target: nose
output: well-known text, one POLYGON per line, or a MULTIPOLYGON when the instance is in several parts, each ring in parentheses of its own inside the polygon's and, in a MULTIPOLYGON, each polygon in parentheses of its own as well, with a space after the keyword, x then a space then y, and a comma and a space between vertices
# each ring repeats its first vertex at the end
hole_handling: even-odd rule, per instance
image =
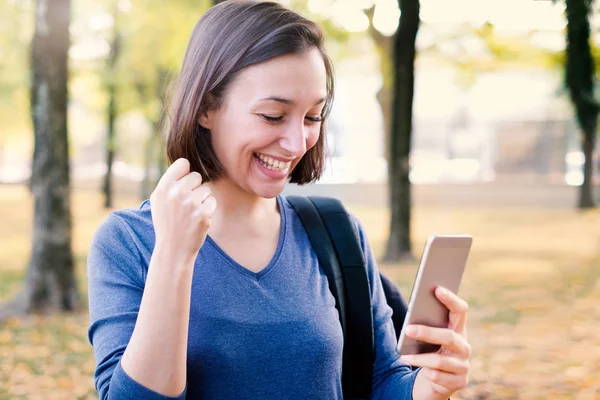
POLYGON ((295 157, 302 156, 307 150, 307 146, 308 130, 302 120, 302 123, 295 122, 287 127, 280 139, 279 144, 281 148, 291 156, 295 157))

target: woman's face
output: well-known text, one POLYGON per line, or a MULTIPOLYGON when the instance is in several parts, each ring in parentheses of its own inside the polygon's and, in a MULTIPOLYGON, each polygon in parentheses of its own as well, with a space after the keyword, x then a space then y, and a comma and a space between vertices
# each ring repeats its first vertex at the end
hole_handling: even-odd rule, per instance
POLYGON ((226 178, 247 192, 265 198, 271 198, 280 194, 291 171, 303 156, 318 140, 321 124, 321 114, 327 94, 326 85, 327 77, 323 59, 317 48, 303 54, 287 55, 244 69, 229 86, 222 106, 200 117, 199 123, 210 130, 212 143, 215 152, 226 171, 226 178))

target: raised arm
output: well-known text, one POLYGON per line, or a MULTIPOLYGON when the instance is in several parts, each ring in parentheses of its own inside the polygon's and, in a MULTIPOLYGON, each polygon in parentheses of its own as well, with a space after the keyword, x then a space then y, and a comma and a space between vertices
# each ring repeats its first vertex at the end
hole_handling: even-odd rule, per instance
POLYGON ((95 236, 88 259, 88 270, 91 325, 89 335, 97 360, 96 385, 101 399, 156 399, 185 398, 187 349, 191 288, 195 258, 205 239, 216 204, 207 187, 202 186, 200 174, 190 173, 188 160, 177 160, 165 173, 151 197, 152 217, 156 240, 145 282, 143 276, 142 262, 128 229, 118 217, 112 216, 99 230, 95 236))

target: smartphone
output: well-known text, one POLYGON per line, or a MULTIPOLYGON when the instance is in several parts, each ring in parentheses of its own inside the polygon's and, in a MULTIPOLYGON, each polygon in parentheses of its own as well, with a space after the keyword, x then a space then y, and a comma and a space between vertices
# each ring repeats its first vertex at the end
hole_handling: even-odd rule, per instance
POLYGON ((449 310, 437 298, 434 292, 437 287, 441 286, 457 294, 466 265, 473 238, 469 235, 432 235, 428 239, 424 248, 414 285, 411 294, 406 315, 397 346, 397 350, 401 355, 431 353, 439 350, 440 345, 423 342, 404 336, 405 328, 412 323, 434 327, 447 328, 449 320, 449 310))

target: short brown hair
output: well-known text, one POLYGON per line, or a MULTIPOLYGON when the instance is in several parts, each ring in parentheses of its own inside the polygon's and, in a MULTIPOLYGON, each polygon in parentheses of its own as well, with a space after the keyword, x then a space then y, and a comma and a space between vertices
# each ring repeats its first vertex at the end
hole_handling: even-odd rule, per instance
POLYGON ((190 161, 191 169, 200 173, 205 183, 223 177, 224 170, 212 147, 209 131, 198 123, 199 116, 221 105, 229 85, 244 68, 281 56, 302 53, 317 47, 323 58, 327 75, 327 98, 322 114, 321 132, 316 143, 302 158, 292 172, 289 179, 291 183, 304 184, 318 180, 323 172, 326 148, 325 133, 325 119, 329 113, 333 99, 334 83, 332 64, 325 51, 323 31, 317 24, 274 2, 239 1, 229 0, 214 6, 201 17, 193 30, 171 102, 167 142, 167 156, 170 162, 183 157, 190 161))

